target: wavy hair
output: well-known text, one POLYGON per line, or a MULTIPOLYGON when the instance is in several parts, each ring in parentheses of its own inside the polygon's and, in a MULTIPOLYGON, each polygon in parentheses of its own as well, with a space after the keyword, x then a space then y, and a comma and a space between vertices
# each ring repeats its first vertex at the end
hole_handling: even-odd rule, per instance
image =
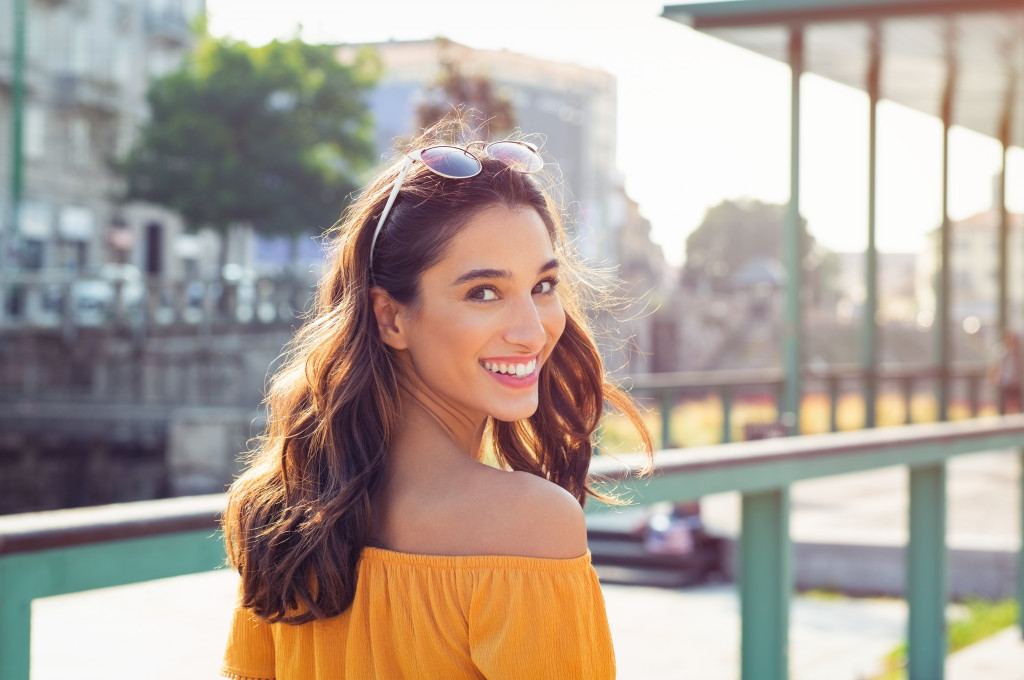
MULTIPOLYGON (((397 433, 398 367, 393 350, 381 340, 370 300, 371 285, 380 286, 402 305, 418 303, 420 275, 443 257, 448 244, 477 213, 494 205, 534 209, 545 223, 562 265, 560 295, 566 318, 565 330, 539 375, 539 407, 532 416, 519 422, 488 422, 492 449, 499 466, 539 475, 565 488, 584 505, 587 495, 606 498, 586 484, 594 434, 606 403, 629 417, 649 455, 653 444, 631 398, 608 381, 585 314, 585 287, 575 275, 557 208, 532 176, 510 170, 499 161, 482 158, 483 172, 470 179, 444 179, 415 163, 408 173, 369 262, 371 237, 398 173, 398 165, 387 169, 367 186, 328 234, 331 244, 327 269, 319 283, 310 317, 289 345, 267 394, 268 426, 250 454, 249 468, 231 485, 223 525, 229 562, 241 575, 242 604, 267 621, 299 624, 335 616, 346 610, 354 598, 360 555, 370 536, 371 502, 385 482, 389 448, 397 433)), ((413 141, 412 149, 442 142, 445 131, 460 128, 450 122, 413 141)))

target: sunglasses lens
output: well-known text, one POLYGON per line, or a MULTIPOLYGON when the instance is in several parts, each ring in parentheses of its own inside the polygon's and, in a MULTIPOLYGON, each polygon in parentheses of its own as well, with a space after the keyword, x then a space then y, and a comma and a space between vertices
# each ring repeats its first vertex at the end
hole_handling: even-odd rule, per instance
POLYGON ((500 161, 511 168, 522 173, 531 173, 539 171, 544 165, 542 158, 529 146, 520 142, 508 141, 493 142, 487 146, 487 154, 491 157, 500 161))
POLYGON ((419 158, 431 171, 448 178, 466 178, 475 176, 481 171, 482 167, 478 159, 468 152, 460 148, 448 146, 437 146, 422 150, 419 154, 419 158))

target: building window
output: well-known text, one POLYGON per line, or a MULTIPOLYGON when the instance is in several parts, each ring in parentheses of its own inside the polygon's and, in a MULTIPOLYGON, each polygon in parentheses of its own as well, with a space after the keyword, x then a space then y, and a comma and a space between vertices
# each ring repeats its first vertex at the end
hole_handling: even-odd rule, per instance
POLYGON ((43 265, 45 245, 43 241, 36 239, 24 239, 22 242, 22 255, 21 264, 25 269, 32 270, 37 270, 42 269, 43 265))
POLYGON ((48 7, 43 7, 35 3, 30 3, 27 8, 29 12, 27 23, 26 47, 28 60, 35 64, 42 64, 49 55, 47 40, 51 22, 51 12, 48 7))
POLYGON ((40 160, 45 156, 46 138, 46 110, 38 104, 31 103, 25 106, 23 124, 23 153, 25 158, 29 160, 40 160))
POLYGON ((67 69, 71 73, 78 75, 84 75, 89 71, 90 48, 89 42, 90 34, 90 28, 84 18, 75 16, 71 30, 67 69))
POLYGON ((134 65, 134 58, 132 52, 132 46, 128 38, 124 37, 117 37, 113 49, 113 76, 116 82, 123 87, 127 87, 131 83, 134 65))
POLYGON ((90 125, 88 120, 83 118, 75 118, 68 122, 68 162, 73 165, 82 166, 88 164, 91 156, 90 129, 90 125))

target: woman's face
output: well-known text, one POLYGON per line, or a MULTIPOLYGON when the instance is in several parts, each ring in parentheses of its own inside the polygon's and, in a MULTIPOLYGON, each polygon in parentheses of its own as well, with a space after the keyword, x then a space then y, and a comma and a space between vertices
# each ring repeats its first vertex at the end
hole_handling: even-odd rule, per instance
POLYGON ((497 206, 480 211, 451 241, 444 258, 422 273, 418 308, 403 311, 408 353, 414 371, 428 390, 465 416, 478 420, 487 414, 501 421, 514 421, 530 417, 538 407, 538 374, 564 330, 565 318, 557 290, 558 264, 545 224, 534 209, 526 207, 515 210, 497 206))

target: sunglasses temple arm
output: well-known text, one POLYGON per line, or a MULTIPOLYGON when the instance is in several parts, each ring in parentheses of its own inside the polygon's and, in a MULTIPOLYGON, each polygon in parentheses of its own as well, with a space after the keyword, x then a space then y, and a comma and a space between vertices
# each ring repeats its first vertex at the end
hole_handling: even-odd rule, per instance
POLYGON ((372 238, 369 263, 372 272, 373 255, 377 238, 383 227, 401 187, 405 177, 411 166, 413 161, 411 157, 407 156, 402 169, 399 174, 392 190, 379 219, 372 238))

